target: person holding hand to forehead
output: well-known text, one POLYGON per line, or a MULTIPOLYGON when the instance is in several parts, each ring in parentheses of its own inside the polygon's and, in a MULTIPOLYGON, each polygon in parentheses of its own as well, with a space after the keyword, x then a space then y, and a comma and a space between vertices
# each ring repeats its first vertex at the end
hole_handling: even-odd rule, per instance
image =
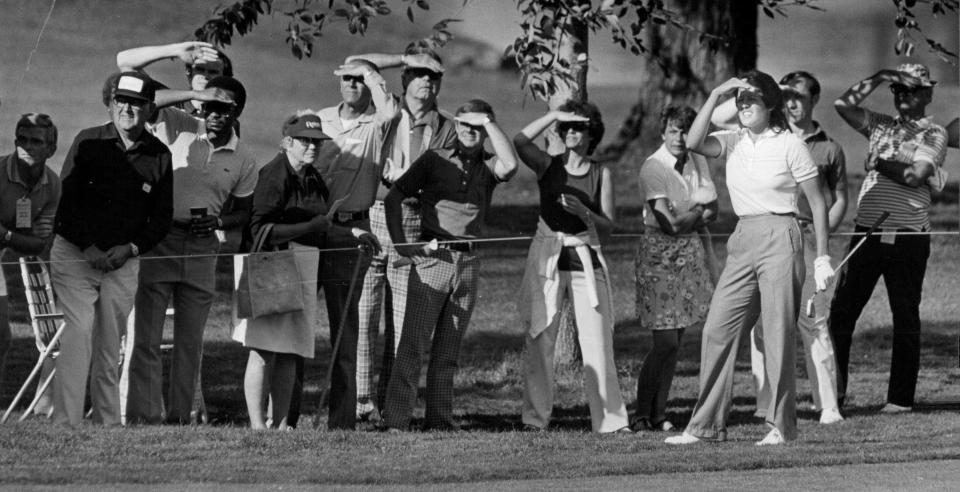
POLYGON ((590 160, 589 156, 602 139, 604 128, 599 110, 592 104, 570 101, 528 125, 514 137, 514 144, 523 163, 537 174, 540 197, 540 219, 527 258, 524 278, 522 307, 526 326, 524 375, 525 379, 522 418, 526 430, 545 430, 549 425, 553 404, 554 389, 553 358, 560 321, 560 307, 565 298, 571 298, 585 370, 585 382, 593 432, 629 431, 627 411, 620 392, 614 359, 612 335, 614 322, 609 276, 606 262, 601 250, 600 236, 610 234, 615 218, 614 196, 610 170, 590 160), (553 156, 537 147, 533 140, 554 123, 565 146, 564 153, 553 156))
POLYGON ((945 158, 948 141, 948 132, 926 114, 926 107, 932 102, 934 85, 927 66, 907 62, 893 70, 885 69, 851 86, 833 104, 844 121, 868 139, 869 156, 865 164, 867 174, 861 186, 855 220, 855 235, 851 237, 850 248, 859 243, 863 235, 884 211, 890 214, 879 232, 867 239, 840 274, 830 311, 830 333, 835 344, 838 369, 838 400, 842 409, 847 396, 849 356, 856 323, 878 280, 882 275, 887 290, 893 321, 893 332, 890 377, 883 413, 899 413, 912 411, 920 363, 921 321, 919 311, 927 262, 930 252, 930 235, 916 233, 930 231, 931 191, 942 189, 944 177, 940 171, 945 158), (861 106, 868 96, 885 83, 889 83, 897 116, 875 112, 861 106))
MULTIPOLYGON (((133 347, 130 357, 126 417, 129 423, 159 423, 164 413, 167 422, 178 424, 189 423, 200 372, 204 330, 216 291, 216 256, 221 249, 216 230, 242 229, 249 220, 252 197, 257 178, 256 162, 235 132, 236 122, 245 107, 247 90, 233 77, 221 75, 204 81, 204 88, 187 91, 159 90, 156 95, 158 110, 150 119, 146 129, 168 146, 172 154, 174 185, 174 211, 172 227, 164 239, 145 255, 151 258, 141 266, 135 305, 133 347), (160 348, 167 307, 172 302, 175 311, 173 321, 174 343, 170 373, 169 396, 164 410, 162 395, 162 368, 160 348), (203 101, 201 116, 197 117, 173 106, 186 101, 203 101)), ((156 47, 134 48, 118 53, 117 59, 120 70, 140 70, 157 61, 169 58, 180 59, 192 67, 218 62, 217 53, 207 42, 185 42, 156 47)))
POLYGON ((482 100, 470 100, 458 109, 456 119, 457 143, 455 148, 427 151, 393 184, 385 200, 387 226, 397 253, 412 260, 405 319, 394 365, 387 388, 382 414, 385 429, 408 430, 419 385, 423 350, 432 342, 427 380, 425 429, 442 430, 458 430, 453 417, 453 383, 462 338, 467 329, 476 301, 480 262, 473 239, 480 237, 495 185, 510 179, 516 172, 518 158, 509 140, 495 122, 492 107, 482 100), (439 240, 438 250, 426 252, 422 245, 409 244, 403 227, 402 202, 408 196, 418 196, 422 207, 422 230, 419 241, 439 240), (488 137, 494 150, 493 155, 483 148, 488 137))
POLYGON ((703 331, 698 399, 684 433, 665 439, 668 444, 690 444, 705 440, 722 441, 726 439, 726 422, 732 403, 733 376, 740 336, 762 318, 764 345, 764 366, 771 396, 765 415, 770 431, 757 445, 777 445, 797 438, 794 363, 796 325, 801 302, 801 290, 805 274, 802 235, 797 219, 797 189, 802 190, 809 202, 813 217, 817 255, 814 274, 818 290, 823 290, 833 273, 827 253, 827 216, 825 203, 817 181, 817 169, 803 141, 791 133, 783 109, 783 93, 774 79, 762 72, 752 71, 739 78, 731 79, 712 90, 690 128, 687 143, 689 149, 707 157, 725 159, 727 183, 733 208, 740 219, 727 244, 728 257, 714 292, 703 331), (740 128, 707 134, 711 116, 719 100, 730 93, 735 93, 740 128))

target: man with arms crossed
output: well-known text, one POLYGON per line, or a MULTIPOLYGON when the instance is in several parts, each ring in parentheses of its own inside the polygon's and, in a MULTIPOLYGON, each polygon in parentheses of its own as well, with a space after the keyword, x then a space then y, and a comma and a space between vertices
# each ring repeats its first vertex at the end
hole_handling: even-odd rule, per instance
MULTIPOLYGON (((231 77, 219 76, 206 81, 204 90, 178 91, 160 90, 157 94, 158 111, 148 129, 171 149, 174 172, 173 226, 160 244, 149 252, 141 268, 135 307, 135 325, 127 405, 127 421, 134 423, 158 423, 163 412, 161 346, 166 309, 172 298, 174 309, 174 341, 166 419, 170 423, 189 423, 201 362, 204 329, 215 294, 216 278, 216 257, 220 244, 214 231, 241 228, 248 222, 257 173, 255 160, 240 143, 235 131, 235 122, 245 106, 246 93, 242 84, 231 77), (202 119, 170 106, 188 100, 202 101, 202 119), (224 205, 229 200, 233 201, 232 211, 224 214, 224 205)), ((138 70, 160 59, 177 58, 192 66, 217 61, 217 52, 205 43, 187 42, 156 47, 136 48, 120 52, 116 60, 121 70, 138 70)))
MULTIPOLYGON (((846 123, 869 139, 869 156, 865 164, 867 174, 861 187, 855 221, 857 232, 865 232, 885 211, 891 214, 880 230, 870 237, 849 261, 840 274, 831 307, 829 328, 835 345, 838 367, 838 402, 842 408, 847 394, 849 355, 855 325, 879 278, 884 278, 893 317, 892 360, 886 405, 880 410, 886 414, 912 411, 919 368, 921 328, 919 310, 926 265, 930 249, 930 236, 908 234, 930 231, 931 185, 937 186, 938 170, 943 165, 947 144, 947 131, 925 114, 925 109, 932 101, 934 82, 930 80, 929 70, 921 64, 904 63, 895 70, 882 70, 847 89, 833 104, 846 123), (885 82, 890 84, 897 116, 882 114, 860 107, 864 100, 885 82)), ((861 234, 851 237, 850 248, 863 238, 861 234)))

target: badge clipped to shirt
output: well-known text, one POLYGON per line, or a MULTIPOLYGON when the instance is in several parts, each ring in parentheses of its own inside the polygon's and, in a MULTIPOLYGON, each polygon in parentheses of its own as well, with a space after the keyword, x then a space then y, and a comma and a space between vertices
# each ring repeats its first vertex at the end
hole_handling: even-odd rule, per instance
POLYGON ((32 219, 31 200, 27 197, 24 198, 18 199, 15 206, 16 210, 16 228, 20 229, 32 227, 32 219))
POLYGON ((880 241, 883 244, 888 244, 892 245, 895 244, 896 235, 897 229, 893 228, 882 228, 882 231, 880 241))
POLYGON ((152 188, 150 184, 148 183, 144 183, 142 187, 142 189, 144 192, 149 194, 152 188))

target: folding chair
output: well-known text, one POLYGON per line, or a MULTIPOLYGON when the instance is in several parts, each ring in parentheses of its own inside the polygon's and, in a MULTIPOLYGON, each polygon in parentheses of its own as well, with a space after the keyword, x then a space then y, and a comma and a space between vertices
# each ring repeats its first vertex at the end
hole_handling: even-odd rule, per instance
MULTIPOLYGON (((35 366, 3 416, 0 423, 6 422, 12 411, 26 392, 28 387, 40 373, 46 358, 55 359, 59 352, 59 341, 64 331, 63 314, 56 309, 49 273, 42 260, 34 256, 19 258, 28 310, 37 348, 40 354, 35 366)), ((19 421, 26 419, 31 413, 50 384, 56 372, 55 367, 46 378, 40 383, 33 399, 30 404, 20 417, 19 421)))

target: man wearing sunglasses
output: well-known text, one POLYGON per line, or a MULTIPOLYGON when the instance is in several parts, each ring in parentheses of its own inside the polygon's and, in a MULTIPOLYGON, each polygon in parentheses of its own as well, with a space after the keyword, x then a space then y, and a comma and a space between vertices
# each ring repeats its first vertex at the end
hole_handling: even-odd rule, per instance
MULTIPOLYGON (((169 147, 172 155, 174 188, 173 201, 173 226, 157 246, 144 254, 150 258, 142 263, 135 307, 133 345, 129 366, 126 417, 128 423, 159 423, 165 414, 167 423, 189 423, 199 377, 204 329, 215 294, 216 276, 216 255, 221 247, 216 230, 240 229, 248 223, 257 174, 255 160, 240 142, 234 124, 246 105, 245 87, 233 77, 219 76, 206 81, 204 90, 158 90, 156 98, 158 109, 147 129, 169 147), (161 395, 162 373, 160 350, 166 310, 172 300, 174 310, 174 344, 166 409, 161 395), (203 101, 201 119, 173 106, 190 100, 203 101)), ((137 48, 118 54, 118 60, 135 61, 136 65, 119 68, 138 70, 160 59, 179 59, 196 66, 215 57, 217 53, 200 42, 165 45, 146 51, 137 48), (130 52, 153 55, 134 57, 130 52)))
MULTIPOLYGON (((930 231, 931 178, 936 177, 945 157, 948 133, 925 114, 926 107, 932 102, 934 82, 927 67, 914 63, 903 63, 895 70, 882 70, 850 87, 834 103, 836 110, 849 125, 868 139, 869 156, 865 164, 867 174, 861 187, 855 223, 857 232, 866 231, 884 211, 891 213, 880 230, 869 238, 851 259, 840 274, 831 307, 829 328, 835 345, 838 368, 838 400, 842 408, 847 393, 849 354, 855 325, 878 280, 882 276, 886 285, 893 318, 892 362, 886 404, 880 411, 886 413, 910 412, 913 406, 920 361, 920 322, 919 309, 926 264, 930 250, 930 236, 908 234, 930 231), (860 107, 864 100, 884 83, 889 83, 897 116, 879 113, 860 107)), ((854 234, 850 242, 851 249, 863 236, 854 234)))
POLYGON ((63 164, 62 194, 54 225, 55 237, 51 252, 51 277, 66 324, 56 365, 53 420, 58 424, 75 427, 82 422, 87 379, 89 373, 93 423, 117 426, 121 421, 118 363, 121 333, 132 308, 137 285, 140 253, 148 251, 161 241, 170 227, 173 207, 173 176, 170 152, 162 142, 145 130, 145 123, 154 110, 154 81, 140 72, 121 72, 108 77, 102 95, 112 121, 104 125, 83 130, 78 134, 63 164))
MULTIPOLYGON (((456 141, 456 131, 453 120, 438 110, 437 101, 444 70, 439 55, 423 44, 411 43, 402 54, 367 54, 352 56, 347 60, 360 59, 369 60, 381 69, 400 67, 403 92, 400 102, 400 114, 388 131, 384 145, 381 180, 370 214, 371 229, 384 247, 382 253, 374 256, 365 277, 359 304, 359 335, 357 355, 357 415, 362 420, 377 420, 376 408, 382 408, 383 398, 402 329, 407 301, 407 289, 410 265, 399 266, 400 255, 392 248, 384 213, 384 199, 393 183, 402 176, 414 161, 427 150, 451 148, 456 141), (381 308, 385 304, 385 339, 382 368, 377 386, 374 392, 374 372, 375 342, 379 329, 381 308)), ((407 241, 416 241, 420 233, 420 206, 417 198, 409 197, 402 205, 402 223, 407 241)))
MULTIPOLYGON (((371 228, 369 210, 374 203, 381 176, 383 145, 389 126, 399 117, 398 100, 386 92, 386 84, 376 65, 359 58, 351 58, 333 73, 340 79, 341 103, 318 111, 322 132, 333 139, 320 148, 316 166, 329 190, 330 216, 334 224, 352 229, 357 228, 369 232, 371 228)), ((359 314, 360 284, 370 261, 366 256, 359 272, 358 284, 351 294, 350 286, 358 257, 355 251, 338 251, 321 254, 320 281, 325 293, 332 340, 340 339, 336 353, 331 355, 335 360, 331 381, 328 425, 330 429, 355 429, 356 417, 356 366, 359 314)), ((328 236, 325 248, 352 248, 356 243, 353 237, 328 236)), ((299 416, 300 391, 295 391, 287 421, 288 425, 295 426, 299 416)), ((302 358, 298 372, 298 384, 302 385, 302 358)))

